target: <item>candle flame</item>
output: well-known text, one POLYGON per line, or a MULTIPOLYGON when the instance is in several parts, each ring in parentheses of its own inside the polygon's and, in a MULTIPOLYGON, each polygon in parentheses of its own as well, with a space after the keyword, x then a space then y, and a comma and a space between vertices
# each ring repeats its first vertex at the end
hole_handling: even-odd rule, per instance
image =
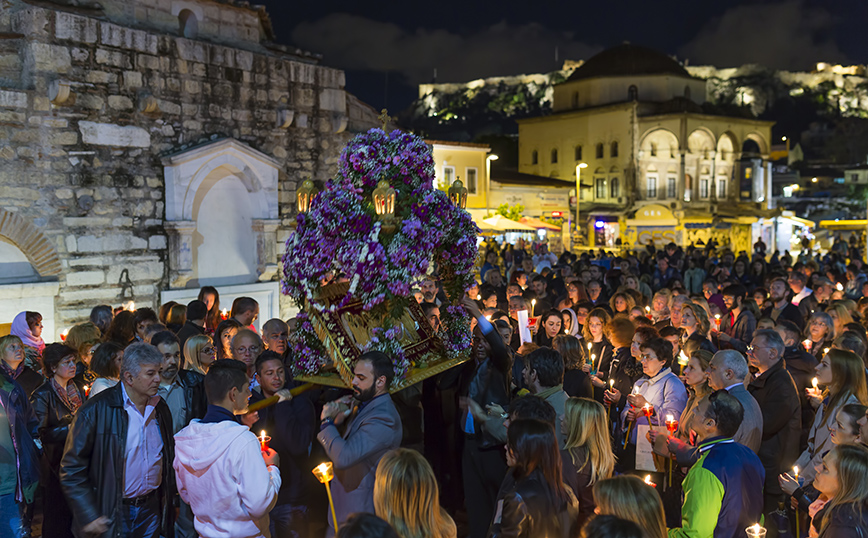
POLYGON ((671 414, 667 414, 666 416, 666 420, 667 422, 671 422, 674 421, 674 416, 671 414))
POLYGON ((650 474, 645 476, 644 482, 649 485, 652 485, 651 476, 650 474))
POLYGON ((754 534, 758 534, 761 528, 760 524, 757 523, 750 527, 750 529, 754 534))
POLYGON ((481 294, 478 294, 477 296, 477 300, 481 300, 481 294))
POLYGON ((840 282, 836 284, 836 289, 839 291, 843 291, 844 289, 843 285, 840 282))
POLYGON ((827 347, 826 349, 825 347, 823 351, 824 355, 828 353, 830 350, 831 349, 827 347))
POLYGON ((265 430, 262 430, 260 436, 260 441, 264 443, 265 441, 266 434, 265 430))
POLYGON ((613 388, 614 384, 614 380, 613 379, 609 379, 609 382, 610 388, 613 388))
POLYGON ((815 376, 812 380, 812 385, 815 390, 818 389, 818 378, 816 377, 815 376))
POLYGON ((798 478, 799 474, 799 468, 798 466, 794 466, 793 469, 794 473, 794 477, 797 478, 798 478))
POLYGON ((225 307, 223 310, 222 308, 221 314, 224 315, 228 315, 228 311, 225 307))
POLYGON ((130 311, 134 311, 136 310, 134 301, 129 301, 124 307, 125 310, 130 311))
POLYGON ((715 314, 715 316, 714 316, 716 320, 719 320, 721 316, 719 315, 721 314, 715 314))
POLYGON ((592 348, 592 343, 589 342, 587 345, 588 350, 591 350, 592 348))
POLYGON ((323 474, 327 474, 326 473, 328 469, 328 465, 325 463, 321 463, 321 464, 317 466, 318 471, 323 474))
POLYGON ((650 312, 651 310, 650 306, 646 306, 645 308, 646 312, 650 312))

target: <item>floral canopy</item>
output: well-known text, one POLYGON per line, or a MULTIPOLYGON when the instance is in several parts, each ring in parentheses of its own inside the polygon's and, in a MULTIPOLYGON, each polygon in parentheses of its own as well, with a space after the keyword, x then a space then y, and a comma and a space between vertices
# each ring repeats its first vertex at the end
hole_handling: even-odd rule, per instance
POLYGON ((350 366, 345 337, 367 330, 367 342, 355 341, 360 351, 381 350, 393 359, 397 387, 406 381, 411 370, 429 368, 434 362, 458 359, 468 354, 470 345, 469 320, 459 302, 473 280, 472 273, 477 254, 476 240, 478 229, 467 212, 454 204, 446 193, 434 187, 434 165, 431 151, 421 138, 405 132, 374 129, 355 137, 342 152, 336 177, 311 201, 309 211, 297 215, 297 231, 288 239, 283 259, 282 290, 301 308, 293 341, 293 373, 308 377, 335 368, 347 384, 350 366), (439 353, 422 355, 407 352, 414 339, 407 334, 418 332, 421 340, 431 331, 411 294, 413 284, 436 268, 448 297, 448 304, 441 305, 442 331, 427 336, 439 353), (378 215, 374 202, 375 189, 385 183, 394 190, 394 215, 378 215))

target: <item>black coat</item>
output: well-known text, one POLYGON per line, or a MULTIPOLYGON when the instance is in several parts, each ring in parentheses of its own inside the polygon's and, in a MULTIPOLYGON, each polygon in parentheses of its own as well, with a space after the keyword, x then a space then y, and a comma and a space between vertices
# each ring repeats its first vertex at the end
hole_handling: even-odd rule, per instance
POLYGON ((784 355, 785 367, 793 379, 799 393, 802 412, 802 433, 800 439, 800 452, 806 448, 809 431, 814 421, 815 411, 808 400, 805 389, 810 388, 812 378, 816 375, 815 368, 818 364, 818 359, 803 349, 800 343, 786 349, 784 355))
POLYGON ((205 334, 205 329, 187 320, 177 333, 180 345, 180 349, 183 356, 184 352, 184 347, 186 342, 190 337, 198 335, 205 334))
POLYGON ((204 388, 204 376, 200 373, 189 370, 179 369, 177 376, 178 383, 183 387, 185 399, 189 413, 189 419, 201 419, 206 414, 208 403, 204 388))
POLYGON ((617 424, 620 418, 621 412, 627 404, 627 397, 632 391, 634 385, 643 375, 643 370, 641 365, 631 354, 629 347, 623 347, 616 350, 606 377, 602 377, 603 381, 607 383, 608 390, 608 379, 614 380, 614 388, 621 393, 621 397, 618 403, 613 405, 610 414, 610 419, 617 424))
POLYGON ((45 380, 43 376, 28 366, 24 366, 21 372, 15 380, 24 390, 28 398, 45 380))
MULTIPOLYGON (((66 405, 53 388, 51 381, 47 380, 34 391, 30 397, 31 405, 39 423, 39 434, 43 447, 45 458, 51 472, 55 474, 59 472, 60 463, 70 425, 73 420, 73 412, 66 405)), ((82 385, 76 384, 83 403, 86 399, 82 385)))
MULTIPOLYGON (((510 400, 510 385, 509 381, 512 374, 511 356, 506 347, 501 336, 496 330, 492 329, 484 336, 491 349, 489 355, 481 360, 475 357, 465 363, 462 369, 460 394, 465 395, 473 400, 483 408, 489 404, 499 404, 504 410, 508 407, 510 400)), ((474 421, 475 434, 480 440, 480 445, 485 448, 503 445, 482 428, 480 423, 474 421)), ((463 432, 464 426, 464 416, 459 423, 463 432)), ((476 353, 475 346, 472 353, 476 353)))
POLYGON ((792 304, 788 302, 775 319, 772 315, 774 311, 774 306, 771 306, 765 309, 761 312, 762 317, 768 317, 772 319, 777 323, 783 320, 787 320, 791 321, 799 327, 800 331, 805 330, 805 320, 798 306, 792 304))
POLYGON ((799 455, 799 444, 801 428, 801 404, 796 384, 785 368, 784 361, 780 360, 768 370, 753 380, 748 387, 749 392, 753 395, 762 411, 763 419, 763 433, 759 456, 766 471, 765 494, 782 494, 778 479, 779 475, 790 470, 799 455))
POLYGON ((580 529, 587 520, 593 517, 596 505, 593 495, 593 487, 591 483, 592 471, 592 465, 589 459, 589 452, 585 446, 574 449, 577 463, 574 463, 570 451, 560 450, 563 473, 563 480, 571 489, 579 501, 579 512, 577 525, 580 529))
POLYGON ((577 499, 570 488, 566 486, 567 500, 555 507, 546 492, 548 488, 539 472, 534 472, 528 477, 518 480, 506 494, 498 499, 502 506, 499 519, 495 519, 489 531, 489 538, 536 538, 540 537, 557 538, 570 538, 578 535, 579 528, 577 521, 579 507, 577 499))
POLYGON ((730 336, 732 339, 724 344, 744 354, 747 350, 747 347, 751 341, 756 328, 757 320, 750 310, 742 309, 737 316, 733 325, 729 326, 728 316, 722 320, 723 332, 730 336))
MULTIPOLYGON (((109 529, 101 538, 120 538, 122 534, 125 448, 129 419, 124 406, 122 391, 123 381, 97 394, 80 408, 70 428, 61 462, 60 481, 74 518, 73 531, 76 536, 83 537, 82 527, 103 515, 110 520, 109 529)), ((174 440, 172 434, 172 418, 167 404, 160 398, 155 411, 163 445, 161 485, 158 489, 158 497, 161 508, 161 537, 174 538, 174 509, 171 502, 176 488, 173 468, 174 452, 174 440)))

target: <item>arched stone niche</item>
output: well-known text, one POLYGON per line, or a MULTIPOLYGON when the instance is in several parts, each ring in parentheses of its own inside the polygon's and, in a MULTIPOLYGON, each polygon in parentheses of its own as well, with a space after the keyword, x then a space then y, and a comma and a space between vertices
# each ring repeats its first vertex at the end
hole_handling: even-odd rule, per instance
POLYGON ((163 158, 166 195, 166 229, 170 239, 169 274, 172 288, 198 287, 204 285, 223 286, 245 284, 271 280, 277 271, 278 185, 279 164, 268 156, 236 140, 227 138, 211 142, 163 158))

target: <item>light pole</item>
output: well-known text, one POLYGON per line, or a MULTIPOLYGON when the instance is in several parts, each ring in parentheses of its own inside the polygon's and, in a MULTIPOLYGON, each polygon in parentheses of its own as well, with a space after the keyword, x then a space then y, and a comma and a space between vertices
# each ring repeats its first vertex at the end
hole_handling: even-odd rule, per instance
POLYGON ((495 154, 487 155, 486 162, 486 193, 485 200, 486 210, 488 210, 490 201, 491 165, 492 161, 498 160, 499 156, 495 154))
POLYGON ((581 169, 588 167, 587 163, 582 162, 576 165, 576 229, 578 238, 581 239, 581 232, 579 216, 580 216, 580 199, 581 181, 580 177, 581 169))

